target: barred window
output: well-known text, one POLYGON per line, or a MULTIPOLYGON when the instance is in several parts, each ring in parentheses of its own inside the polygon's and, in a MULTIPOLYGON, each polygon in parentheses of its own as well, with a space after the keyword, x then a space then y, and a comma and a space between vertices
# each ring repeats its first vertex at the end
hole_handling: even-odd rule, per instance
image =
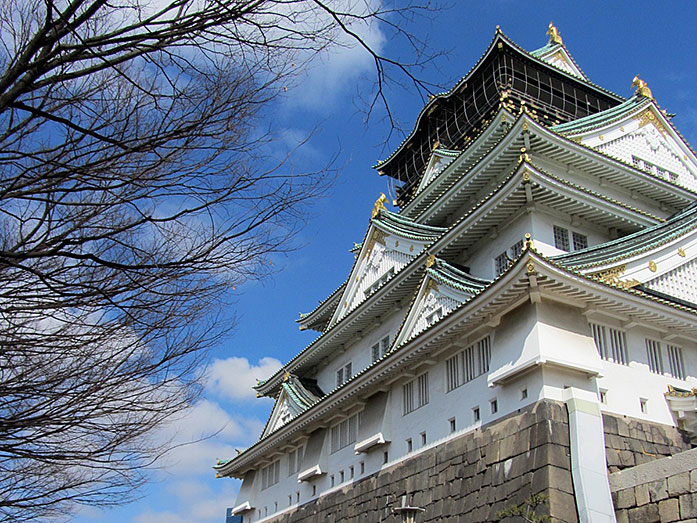
POLYGON ((267 488, 278 483, 280 479, 280 460, 277 460, 272 463, 262 468, 262 490, 267 488))
POLYGON ((663 365, 660 344, 658 341, 646 338, 645 340, 646 344, 647 351, 647 355, 650 371, 659 374, 663 374, 663 365))
POLYGON ((489 371, 491 356, 491 348, 490 337, 487 336, 446 360, 446 391, 449 392, 462 385, 489 371))
POLYGON ((624 365, 628 365, 629 361, 626 340, 626 333, 616 329, 592 323, 591 328, 596 347, 600 356, 605 360, 624 365))
POLYGON ((568 229, 555 225, 553 227, 553 233, 554 237, 555 247, 561 250, 568 251, 570 250, 569 235, 568 229))
POLYGON ((359 415, 355 414, 336 425, 331 428, 331 452, 333 453, 348 446, 356 442, 359 415))
POLYGON ((403 385, 403 414, 405 415, 429 403, 429 390, 428 371, 413 380, 403 385))
POLYGON ((293 475, 299 472, 300 470, 302 459, 302 446, 290 452, 288 456, 288 476, 293 475))
POLYGON ((387 271, 371 285, 364 291, 366 298, 375 292, 391 278, 394 274, 394 268, 391 268, 387 271))
POLYGON ((506 253, 501 253, 500 255, 496 256, 494 261, 495 269, 495 275, 498 276, 505 272, 506 268, 508 267, 509 261, 508 257, 507 257, 506 253))
POLYGON ((515 259, 516 258, 521 255, 523 248, 524 243, 523 240, 521 240, 517 242, 510 248, 510 252, 511 258, 515 259))
POLYGON ((671 345, 667 345, 667 350, 669 362, 669 366, 671 375, 675 378, 685 380, 685 375, 684 362, 681 348, 676 346, 671 345))
POLYGON ((583 234, 574 231, 572 234, 573 246, 574 250, 584 249, 588 247, 588 243, 587 236, 583 234))
POLYGON ((338 387, 349 380, 352 376, 352 364, 353 363, 349 362, 340 368, 336 372, 336 386, 338 387))
POLYGON ((380 357, 380 344, 378 343, 374 345, 373 345, 371 349, 371 362, 376 362, 380 357))
POLYGON ((641 164, 641 159, 635 156, 632 156, 632 162, 634 167, 639 168, 640 168, 641 164))

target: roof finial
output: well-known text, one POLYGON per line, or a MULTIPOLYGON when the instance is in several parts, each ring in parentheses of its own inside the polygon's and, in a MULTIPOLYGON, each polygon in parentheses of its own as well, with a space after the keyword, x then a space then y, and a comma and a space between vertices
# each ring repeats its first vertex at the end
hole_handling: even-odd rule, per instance
POLYGON ((379 213, 382 210, 387 210, 385 206, 385 202, 388 202, 387 198, 384 193, 381 193, 380 197, 375 201, 374 207, 371 214, 371 218, 375 218, 379 213))
POLYGON ((550 36, 549 41, 556 44, 563 45, 563 41, 558 30, 551 21, 549 24, 548 30, 546 34, 550 36))
POLYGON ((635 94, 654 100, 652 93, 650 89, 644 80, 640 79, 638 75, 633 78, 632 87, 636 87, 635 94))

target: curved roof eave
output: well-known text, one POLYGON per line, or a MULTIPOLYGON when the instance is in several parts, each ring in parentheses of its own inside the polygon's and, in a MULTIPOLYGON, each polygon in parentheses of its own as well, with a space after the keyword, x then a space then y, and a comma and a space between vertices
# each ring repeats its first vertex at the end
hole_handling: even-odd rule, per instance
POLYGON ((516 44, 511 40, 497 27, 496 33, 489 46, 484 53, 467 74, 460 79, 451 89, 446 92, 437 94, 432 97, 421 110, 418 115, 414 126, 411 132, 387 158, 379 161, 373 168, 378 169, 382 168, 394 158, 415 135, 421 123, 422 118, 427 115, 431 107, 440 100, 447 99, 458 90, 467 82, 496 47, 499 41, 504 42, 509 45, 512 49, 543 66, 548 68, 573 80, 585 84, 591 88, 600 92, 609 97, 613 98, 618 102, 624 102, 625 98, 594 83, 589 80, 575 76, 536 57, 516 44))

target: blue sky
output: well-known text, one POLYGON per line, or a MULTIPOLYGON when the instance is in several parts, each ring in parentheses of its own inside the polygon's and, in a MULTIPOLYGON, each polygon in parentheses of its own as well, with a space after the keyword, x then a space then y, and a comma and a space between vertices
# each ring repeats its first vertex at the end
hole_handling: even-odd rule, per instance
MULTIPOLYGON (((279 135, 279 152, 293 147, 312 133, 309 141, 295 152, 291 162, 296 169, 318 169, 337 155, 336 165, 343 166, 330 192, 307 209, 307 224, 296 239, 297 250, 273 260, 276 273, 261 282, 242 285, 234 293, 234 312, 238 323, 232 335, 211 352, 210 378, 200 403, 156 437, 172 437, 182 441, 221 431, 205 441, 179 449, 152 474, 152 482, 140 492, 141 500, 124 507, 103 511, 87 508, 76 519, 82 523, 111 522, 164 523, 224 521, 225 508, 234 504, 239 482, 227 479, 214 479, 211 467, 217 457, 227 458, 256 440, 271 409, 271 401, 255 399, 251 386, 256 378, 265 378, 314 340, 314 331, 300 332, 295 322, 300 312, 310 311, 345 279, 354 259, 349 249, 364 236, 374 201, 389 185, 370 167, 393 150, 380 147, 390 129, 377 113, 368 128, 364 124, 355 88, 368 88, 372 73, 371 59, 356 48, 330 51, 285 92, 268 113, 279 135)), ((697 41, 694 37, 697 9, 691 2, 525 2, 521 0, 490 0, 481 2, 452 1, 450 8, 436 13, 407 29, 428 40, 431 49, 448 53, 421 73, 424 78, 449 87, 470 69, 489 45, 497 25, 521 47, 531 51, 545 44, 547 26, 552 19, 560 31, 568 50, 593 82, 628 98, 632 79, 637 74, 647 82, 660 106, 677 115, 673 122, 690 143, 697 146, 697 41)), ((393 111, 401 121, 411 125, 424 102, 415 92, 393 91, 388 93, 393 111)), ((404 54, 403 43, 392 41, 379 25, 366 34, 366 38, 390 57, 404 54)), ((394 135, 392 147, 401 141, 402 135, 394 135)))

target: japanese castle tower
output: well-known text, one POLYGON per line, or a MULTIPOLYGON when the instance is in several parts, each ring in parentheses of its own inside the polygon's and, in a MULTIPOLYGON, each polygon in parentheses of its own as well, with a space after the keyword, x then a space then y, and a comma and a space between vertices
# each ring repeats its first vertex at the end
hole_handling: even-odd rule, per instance
POLYGON ((278 372, 256 385, 258 395, 276 399, 261 439, 238 455, 214 466, 218 476, 243 479, 233 512, 246 522, 355 522, 402 521, 403 505, 414 507, 419 522, 498 521, 502 510, 532 503, 558 521, 625 521, 644 510, 649 520, 670 504, 683 520, 691 509, 681 498, 697 491, 697 476, 678 492, 669 479, 665 492, 639 499, 639 472, 653 463, 688 463, 697 468, 697 455, 690 450, 697 439, 697 158, 642 79, 633 78, 634 95, 626 99, 591 82, 571 57, 556 28, 550 23, 548 44, 534 52, 525 51, 498 30, 479 62, 448 92, 432 97, 420 113, 409 137, 376 169, 400 183, 394 212, 386 210, 384 194, 376 202, 364 239, 354 248, 355 262, 345 281, 312 311, 300 316, 300 329, 316 331, 317 337, 278 372))

